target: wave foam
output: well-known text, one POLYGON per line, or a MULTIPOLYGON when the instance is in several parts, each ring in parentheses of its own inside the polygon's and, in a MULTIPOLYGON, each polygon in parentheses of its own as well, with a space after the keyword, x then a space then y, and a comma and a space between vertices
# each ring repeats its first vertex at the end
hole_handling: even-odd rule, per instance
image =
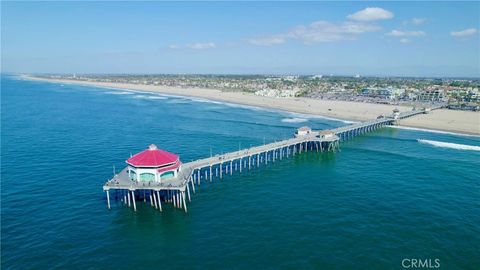
POLYGON ((479 135, 470 134, 451 132, 438 130, 432 129, 419 128, 402 126, 389 125, 391 126, 387 126, 387 127, 399 129, 409 130, 427 132, 432 133, 443 134, 460 136, 471 137, 480 137, 479 135))
POLYGON ((130 95, 134 93, 130 92, 126 92, 116 91, 112 91, 110 92, 105 92, 106 94, 121 95, 130 95))
POLYGON ((169 98, 162 96, 161 96, 147 96, 148 99, 161 100, 165 100, 169 98))
POLYGON ((421 139, 416 140, 420 143, 424 144, 428 144, 436 147, 447 148, 461 150, 467 150, 480 151, 480 146, 468 145, 452 143, 437 141, 427 140, 421 139))
POLYGON ((289 123, 298 123, 307 122, 308 120, 309 119, 301 118, 285 118, 281 120, 282 122, 289 123))
POLYGON ((315 119, 321 119, 335 121, 342 122, 348 124, 359 123, 356 121, 346 120, 342 119, 324 116, 321 115, 309 114, 302 113, 283 111, 287 114, 295 118, 315 119))

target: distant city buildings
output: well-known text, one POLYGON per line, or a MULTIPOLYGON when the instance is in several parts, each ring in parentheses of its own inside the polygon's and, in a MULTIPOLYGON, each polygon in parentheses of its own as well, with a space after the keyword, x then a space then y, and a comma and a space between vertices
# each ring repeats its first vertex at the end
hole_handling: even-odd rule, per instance
POLYGON ((75 80, 152 85, 162 87, 196 88, 208 88, 226 91, 248 92, 260 96, 280 98, 305 97, 317 99, 336 100, 389 104, 405 104, 419 106, 434 104, 444 104, 453 109, 478 110, 480 103, 480 79, 443 79, 421 78, 406 78, 362 77, 358 75, 347 77, 339 76, 311 75, 307 76, 291 75, 280 76, 274 75, 132 75, 84 75, 74 74, 72 75, 53 75, 47 77, 54 78, 62 78, 75 80))

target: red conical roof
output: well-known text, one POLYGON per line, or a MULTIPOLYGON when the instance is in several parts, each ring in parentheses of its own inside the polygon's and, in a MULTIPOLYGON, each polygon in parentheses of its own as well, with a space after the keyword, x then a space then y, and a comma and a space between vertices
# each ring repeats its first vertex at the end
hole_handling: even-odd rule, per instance
POLYGON ((153 143, 149 148, 141 152, 136 154, 128 159, 126 162, 128 164, 137 167, 159 167, 164 165, 173 163, 179 160, 178 156, 169 152, 158 149, 153 143))

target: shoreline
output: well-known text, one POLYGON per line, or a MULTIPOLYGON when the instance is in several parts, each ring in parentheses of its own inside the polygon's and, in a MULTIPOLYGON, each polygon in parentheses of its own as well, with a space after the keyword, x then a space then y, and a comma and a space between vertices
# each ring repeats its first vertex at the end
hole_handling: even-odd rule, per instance
MULTIPOLYGON (((55 83, 72 84, 112 89, 113 90, 127 90, 137 92, 144 92, 161 94, 187 98, 197 98, 226 103, 260 108, 294 114, 300 114, 349 123, 374 119, 379 115, 386 115, 391 113, 393 109, 397 108, 401 111, 407 111, 412 109, 412 107, 347 101, 321 100, 305 98, 277 98, 258 96, 250 93, 240 92, 226 92, 214 89, 194 88, 183 88, 147 85, 82 81, 63 79, 55 79, 43 78, 26 75, 21 75, 22 79, 55 83)), ((440 109, 425 115, 422 115, 400 121, 400 126, 436 131, 453 132, 453 133, 480 136, 480 112, 458 111, 440 109)))

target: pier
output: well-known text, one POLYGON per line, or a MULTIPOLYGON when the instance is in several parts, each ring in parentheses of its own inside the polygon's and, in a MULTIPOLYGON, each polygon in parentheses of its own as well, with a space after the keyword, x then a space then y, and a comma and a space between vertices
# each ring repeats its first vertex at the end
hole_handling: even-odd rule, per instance
MULTIPOLYGON (((115 193, 115 198, 137 211, 136 202, 148 203, 157 210, 163 211, 162 203, 172 204, 174 208, 182 209, 187 212, 187 202, 191 202, 192 196, 196 191, 194 186, 199 186, 204 181, 211 182, 215 179, 222 179, 234 173, 241 173, 246 170, 251 170, 274 163, 278 160, 291 157, 297 154, 308 151, 316 152, 335 151, 339 149, 341 142, 366 133, 374 131, 385 126, 397 124, 400 120, 420 114, 424 114, 439 107, 429 109, 415 110, 401 113, 397 110, 390 116, 380 116, 374 120, 357 123, 329 130, 312 130, 308 127, 301 127, 295 133, 293 138, 240 150, 193 161, 182 164, 176 155, 157 149, 154 145, 126 161, 129 165, 104 184, 103 189, 106 193, 107 201, 107 208, 111 208, 111 192, 115 193), (171 160, 165 160, 164 164, 146 164, 147 155, 156 154, 167 156, 171 160), (143 175, 151 178, 142 179, 143 175)), ((154 157, 155 162, 165 156, 154 157)))

